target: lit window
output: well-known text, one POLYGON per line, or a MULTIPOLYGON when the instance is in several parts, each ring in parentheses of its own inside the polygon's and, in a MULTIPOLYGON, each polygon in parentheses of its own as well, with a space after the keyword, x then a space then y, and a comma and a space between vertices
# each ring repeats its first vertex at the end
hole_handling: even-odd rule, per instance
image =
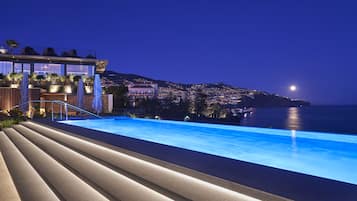
POLYGON ((20 63, 15 63, 14 66, 14 72, 17 73, 22 73, 22 64, 20 63))
POLYGON ((43 75, 50 74, 54 73, 58 75, 63 75, 62 66, 61 64, 49 64, 39 63, 35 63, 34 66, 34 72, 37 74, 43 75))
POLYGON ((30 74, 31 69, 30 64, 28 64, 24 63, 23 66, 23 72, 26 72, 30 74))
POLYGON ((6 75, 10 73, 12 73, 12 62, 4 61, 0 61, 0 73, 4 75, 6 75))
POLYGON ((94 74, 94 66, 90 65, 67 65, 67 75, 82 75, 93 76, 94 74))

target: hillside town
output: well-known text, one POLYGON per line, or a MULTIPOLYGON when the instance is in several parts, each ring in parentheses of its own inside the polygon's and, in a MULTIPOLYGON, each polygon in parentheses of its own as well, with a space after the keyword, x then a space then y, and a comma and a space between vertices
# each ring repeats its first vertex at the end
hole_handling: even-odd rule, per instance
MULTIPOLYGON (((303 101, 291 99, 266 92, 254 90, 235 87, 221 83, 216 83, 212 84, 208 83, 204 84, 180 84, 167 81, 155 80, 136 75, 118 73, 111 71, 106 71, 103 75, 103 87, 117 86, 124 85, 129 89, 127 95, 132 105, 137 99, 152 99, 165 100, 169 99, 175 103, 179 103, 181 101, 194 101, 199 91, 207 95, 205 100, 207 105, 211 105, 218 104, 227 108, 234 109, 247 107, 272 106, 299 106, 308 105, 308 103, 303 101), (262 97, 269 97, 276 100, 271 101, 270 105, 260 105, 259 100, 262 97)), ((269 104, 269 102, 265 102, 265 104, 269 104)))
MULTIPOLYGON (((189 84, 183 84, 166 81, 152 79, 137 75, 120 73, 109 71, 103 72, 102 82, 104 88, 111 89, 124 87, 125 98, 121 97, 121 101, 115 101, 117 96, 113 90, 109 92, 114 94, 114 102, 122 102, 126 100, 128 105, 118 104, 117 108, 119 107, 128 109, 129 107, 131 112, 140 113, 151 116, 163 115, 167 118, 181 118, 185 114, 192 114, 194 117, 216 119, 226 119, 237 118, 239 119, 247 113, 250 113, 254 107, 288 107, 293 106, 297 107, 310 105, 306 101, 295 100, 266 92, 235 87, 221 83, 189 84)), ((234 121, 240 121, 235 119, 234 121)))

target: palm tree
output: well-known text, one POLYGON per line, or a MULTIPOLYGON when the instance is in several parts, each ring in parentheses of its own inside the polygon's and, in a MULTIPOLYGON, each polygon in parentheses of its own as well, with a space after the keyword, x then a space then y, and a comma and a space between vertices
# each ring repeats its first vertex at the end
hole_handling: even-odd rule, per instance
POLYGON ((6 40, 6 43, 10 51, 9 51, 11 55, 13 52, 13 50, 19 46, 19 43, 14 40, 6 40))

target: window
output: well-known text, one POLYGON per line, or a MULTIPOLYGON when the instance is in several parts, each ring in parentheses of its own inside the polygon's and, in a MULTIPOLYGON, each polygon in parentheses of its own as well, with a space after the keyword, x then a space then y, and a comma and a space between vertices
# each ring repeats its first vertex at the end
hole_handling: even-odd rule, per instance
POLYGON ((0 61, 0 73, 4 75, 6 75, 10 73, 12 73, 12 62, 4 61, 0 61))
POLYGON ((54 73, 58 75, 63 75, 63 65, 59 64, 49 64, 39 63, 35 63, 34 66, 34 72, 37 74, 43 75, 50 74, 54 73))
POLYGON ((23 72, 26 72, 30 74, 31 72, 30 73, 31 69, 30 64, 24 63, 23 66, 23 72))
POLYGON ((14 66, 14 72, 17 73, 21 73, 26 72, 30 74, 30 70, 31 70, 30 64, 26 63, 15 63, 14 66))
POLYGON ((14 66, 14 72, 17 73, 22 73, 22 64, 20 63, 15 63, 14 66))
POLYGON ((93 76, 94 74, 94 66, 88 65, 67 65, 67 75, 72 75, 70 74, 77 75, 82 75, 93 76))

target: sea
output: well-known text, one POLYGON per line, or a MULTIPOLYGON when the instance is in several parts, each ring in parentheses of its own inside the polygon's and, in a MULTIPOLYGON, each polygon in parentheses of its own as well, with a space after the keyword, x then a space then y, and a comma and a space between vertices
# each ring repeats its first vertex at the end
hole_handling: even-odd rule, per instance
POLYGON ((308 107, 300 107, 278 108, 255 108, 252 112, 245 115, 245 116, 241 121, 240 125, 245 126, 261 127, 268 128, 287 129, 292 130, 313 131, 333 133, 339 133, 357 135, 357 106, 310 106, 308 107))

